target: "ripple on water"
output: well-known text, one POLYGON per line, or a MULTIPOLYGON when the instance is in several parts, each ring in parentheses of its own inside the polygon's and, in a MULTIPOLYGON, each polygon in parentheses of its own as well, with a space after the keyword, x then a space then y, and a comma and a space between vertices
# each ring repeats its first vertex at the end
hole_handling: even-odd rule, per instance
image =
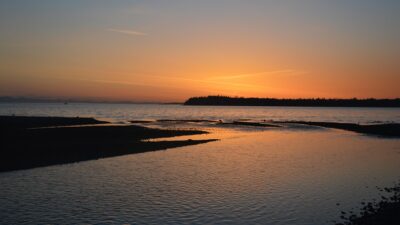
POLYGON ((400 156, 396 150, 400 144, 399 140, 371 138, 347 132, 311 130, 304 132, 276 129, 261 131, 253 131, 235 130, 220 132, 222 141, 161 151, 110 158, 78 163, 10 172, 0 174, 0 224, 94 224, 98 223, 175 224, 236 224, 324 224, 340 216, 340 211, 359 206, 360 201, 378 196, 378 191, 365 186, 388 186, 397 179, 400 166, 400 156), (335 204, 341 202, 340 208, 335 204))

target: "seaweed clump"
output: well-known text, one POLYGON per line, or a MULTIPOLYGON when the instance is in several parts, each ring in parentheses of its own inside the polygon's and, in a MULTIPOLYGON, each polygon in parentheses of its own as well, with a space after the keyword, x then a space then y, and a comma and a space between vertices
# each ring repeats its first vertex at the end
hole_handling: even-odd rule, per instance
POLYGON ((400 225, 400 181, 395 187, 379 189, 380 191, 385 192, 387 196, 382 195, 380 200, 375 200, 372 202, 367 203, 363 202, 361 203, 363 206, 359 214, 342 212, 341 218, 345 222, 337 223, 335 225, 400 225))

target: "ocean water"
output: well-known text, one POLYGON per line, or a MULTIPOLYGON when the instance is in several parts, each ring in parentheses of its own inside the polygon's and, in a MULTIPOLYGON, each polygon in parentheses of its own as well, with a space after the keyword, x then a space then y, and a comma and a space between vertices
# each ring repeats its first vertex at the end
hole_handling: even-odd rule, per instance
MULTIPOLYGON (((257 128, 219 127, 202 124, 186 123, 173 126, 191 127, 210 131, 210 134, 173 138, 169 139, 216 138, 221 140, 200 145, 177 148, 161 151, 123 156, 63 165, 0 173, 0 224, 257 224, 308 225, 333 224, 333 220, 340 221, 340 211, 356 210, 362 206, 361 202, 378 198, 380 193, 376 187, 390 187, 400 180, 400 139, 381 138, 332 129, 296 127, 290 128, 257 128)), ((231 121, 239 119, 266 120, 301 120, 370 123, 386 121, 399 122, 399 109, 360 108, 303 108, 281 107, 190 107, 175 105, 61 104, 0 104, 0 115, 13 115, 88 116, 119 122, 147 119, 206 119, 231 121)))
POLYGON ((263 107, 241 106, 194 106, 172 105, 148 104, 113 104, 71 103, 66 105, 58 103, 28 103, 20 104, 4 103, 0 105, 0 115, 20 115, 43 116, 84 116, 115 121, 167 119, 196 119, 219 120, 231 121, 241 119, 264 120, 274 120, 278 121, 291 120, 318 121, 365 123, 400 122, 400 108, 338 108, 316 107, 263 107))

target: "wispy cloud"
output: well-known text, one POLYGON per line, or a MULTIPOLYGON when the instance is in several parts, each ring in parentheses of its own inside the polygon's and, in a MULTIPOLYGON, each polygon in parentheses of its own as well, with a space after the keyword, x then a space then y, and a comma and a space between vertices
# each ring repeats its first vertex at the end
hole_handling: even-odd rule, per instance
POLYGON ((197 85, 201 84, 205 85, 209 85, 218 86, 224 88, 224 87, 237 88, 245 88, 260 89, 265 87, 263 86, 252 84, 248 84, 240 82, 241 83, 235 82, 231 82, 222 80, 212 79, 195 79, 180 77, 169 76, 167 77, 154 75, 150 75, 147 77, 151 77, 159 79, 171 80, 187 82, 192 83, 196 83, 197 85))
POLYGON ((288 69, 286 70, 281 70, 265 71, 256 73, 252 73, 240 74, 234 75, 220 76, 209 78, 209 80, 228 80, 239 79, 244 78, 257 76, 264 75, 273 75, 278 74, 293 75, 297 75, 306 73, 305 71, 301 71, 288 69))
POLYGON ((108 29, 107 30, 107 31, 112 32, 120 33, 128 35, 139 36, 146 36, 149 34, 142 32, 133 30, 123 29, 118 29, 110 28, 108 29))

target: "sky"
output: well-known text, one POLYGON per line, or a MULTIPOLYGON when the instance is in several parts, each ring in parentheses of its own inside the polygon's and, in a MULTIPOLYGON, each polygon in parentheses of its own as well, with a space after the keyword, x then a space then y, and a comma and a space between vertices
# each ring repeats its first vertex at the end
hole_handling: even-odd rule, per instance
POLYGON ((16 96, 129 101, 169 102, 183 101, 191 96, 222 95, 251 97, 306 98, 322 97, 329 98, 400 98, 400 0, 186 0, 67 0, 1 0, 0 5, 0 96, 16 96))

